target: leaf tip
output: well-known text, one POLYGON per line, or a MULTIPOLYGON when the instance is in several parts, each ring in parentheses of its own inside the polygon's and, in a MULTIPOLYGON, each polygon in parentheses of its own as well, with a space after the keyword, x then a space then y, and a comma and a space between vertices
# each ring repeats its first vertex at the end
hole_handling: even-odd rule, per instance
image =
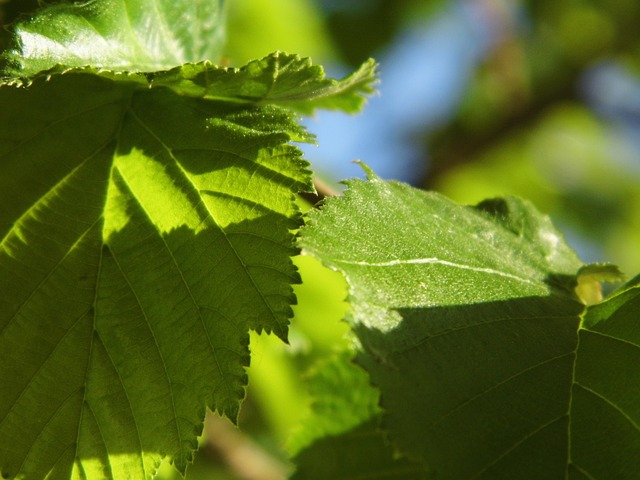
POLYGON ((381 177, 377 176, 373 170, 367 164, 360 160, 355 160, 354 163, 358 164, 363 170, 365 173, 367 180, 379 180, 380 178, 381 177))

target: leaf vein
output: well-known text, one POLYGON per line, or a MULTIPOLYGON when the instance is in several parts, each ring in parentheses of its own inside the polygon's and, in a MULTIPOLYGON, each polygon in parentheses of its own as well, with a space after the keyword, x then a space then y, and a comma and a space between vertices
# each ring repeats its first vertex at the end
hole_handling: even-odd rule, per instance
POLYGON ((38 374, 48 363, 67 337, 87 314, 88 311, 82 314, 76 320, 67 330, 44 360, 25 385, 14 402, 0 421, 0 426, 2 426, 14 408, 24 395, 38 374))
MULTIPOLYGON (((280 326, 284 333, 285 328, 273 309, 256 283, 252 275, 248 272, 248 267, 230 239, 225 230, 217 221, 213 213, 202 200, 199 194, 200 204, 206 210, 207 216, 216 226, 218 230, 222 233, 223 237, 242 267, 253 286, 254 289, 262 301, 269 311, 273 320, 280 326)), ((174 162, 176 166, 181 172, 186 182, 191 186, 192 190, 198 194, 199 190, 193 183, 191 178, 174 154, 171 148, 163 142, 161 138, 132 111, 132 115, 139 123, 163 148, 174 162)), ((204 328, 207 333, 207 338, 214 354, 213 347, 208 331, 201 316, 200 317, 204 328)), ((251 176, 255 174, 256 170, 252 169, 251 176)), ((229 402, 232 398, 229 392, 229 402)), ((188 287, 185 280, 185 285, 188 287)), ((218 363, 217 357, 216 362, 218 363)))
MULTIPOLYGON (((187 291, 191 301, 198 313, 199 319, 220 376, 224 380, 225 376, 212 342, 210 334, 203 317, 200 307, 194 296, 190 286, 185 277, 183 272, 172 251, 165 239, 157 230, 151 219, 149 214, 145 209, 145 213, 156 231, 180 276, 181 280, 187 291)), ((188 183, 197 193, 197 190, 176 158, 169 146, 164 143, 135 113, 132 109, 131 113, 134 118, 161 146, 175 163, 188 183)), ((242 265, 245 265, 222 228, 216 222, 216 225, 242 265)), ((227 391, 227 397, 230 407, 233 398, 228 385, 224 381, 227 391)), ((213 220, 212 213, 207 210, 210 218, 213 220)), ((138 202, 144 210, 142 201, 138 202)), ((200 199, 200 203, 204 206, 204 202, 200 199)), ((132 196, 134 195, 130 188, 132 196)))
POLYGON ((455 413, 465 408, 482 397, 516 379, 521 376, 538 368, 540 368, 574 354, 574 352, 570 352, 553 357, 537 363, 519 371, 512 375, 494 384, 482 391, 474 395, 447 412, 447 413, 441 416, 435 421, 426 426, 428 430, 439 424, 455 413))
POLYGON ((540 426, 534 430, 528 433, 495 458, 495 459, 470 478, 478 478, 485 473, 492 467, 496 465, 514 451, 521 445, 555 423, 563 419, 565 416, 564 414, 540 426))
POLYGON ((622 408, 612 401, 605 396, 594 390, 576 381, 575 385, 581 388, 585 391, 592 394, 595 397, 599 399, 611 408, 619 413, 634 429, 640 433, 640 425, 633 420, 622 408))
POLYGON ((582 329, 581 332, 584 333, 588 333, 596 335, 618 343, 621 343, 634 348, 640 350, 640 345, 637 344, 625 339, 611 335, 605 333, 597 330, 586 329, 582 329))
MULTIPOLYGON (((586 470, 575 463, 573 462, 569 462, 568 464, 569 466, 573 466, 573 468, 583 475, 589 480, 598 480, 586 470)), ((567 472, 567 479, 569 478, 567 472)))
POLYGON ((531 320, 535 321, 544 320, 559 319, 566 318, 563 316, 533 316, 529 317, 523 316, 521 317, 504 317, 477 323, 471 323, 445 329, 420 339, 415 343, 404 348, 398 350, 397 353, 402 353, 407 352, 419 347, 432 339, 473 328, 481 328, 485 326, 505 322, 527 321, 531 320))
POLYGON ((401 259, 396 259, 384 262, 372 262, 345 260, 334 260, 335 262, 349 265, 369 267, 389 267, 401 265, 412 265, 433 264, 456 268, 505 277, 532 285, 538 285, 538 283, 522 277, 490 268, 472 266, 439 259, 435 257, 429 258, 401 259))
MULTIPOLYGON (((114 251, 110 250, 113 259, 122 276, 136 301, 150 333, 161 361, 165 377, 166 377, 168 386, 170 392, 171 404, 178 442, 180 444, 181 436, 180 427, 177 421, 177 411, 175 403, 175 395, 173 389, 173 383, 168 371, 166 363, 150 321, 134 288, 130 280, 123 269, 114 251)), ((118 375, 126 395, 126 389, 118 371, 118 375)), ((107 353, 115 369, 115 365, 108 351, 105 346, 107 353)), ((129 403, 130 407, 132 407, 131 402, 127 394, 127 399, 129 403)), ((138 431, 138 437, 141 443, 140 435, 138 431)))
MULTIPOLYGON (((95 423, 97 428, 100 435, 100 440, 104 447, 104 451, 107 453, 107 457, 109 456, 108 453, 109 452, 106 444, 106 440, 103 433, 99 422, 89 402, 86 400, 84 407, 91 415, 95 423)), ((109 460, 106 466, 108 467, 109 473, 111 480, 115 480, 114 479, 111 462, 109 460)), ((145 473, 145 479, 146 477, 146 471, 145 473)))
POLYGON ((62 257, 35 287, 33 290, 6 323, 0 330, 0 334, 1 336, 8 327, 19 315, 22 310, 43 286, 46 282, 57 270, 61 266, 71 253, 81 242, 87 235, 91 231, 92 231, 101 219, 101 217, 99 217, 87 228, 69 248, 65 254, 62 257))
MULTIPOLYGON (((57 416, 66 404, 72 400, 76 394, 80 392, 80 388, 71 392, 65 400, 60 404, 56 410, 42 427, 36 436, 31 443, 17 471, 20 472, 24 466, 38 440, 45 430, 57 416)), ((60 457, 61 458, 69 449, 73 448, 73 445, 70 445, 63 453, 60 457)))
POLYGON ((163 48, 167 47, 171 49, 175 60, 179 63, 184 63, 185 58, 184 52, 181 51, 170 32, 174 30, 170 26, 167 17, 160 7, 157 0, 152 0, 152 4, 160 25, 160 30, 164 38, 163 48))
MULTIPOLYGON (((114 104, 114 101, 109 101, 107 102, 92 106, 91 108, 84 109, 65 116, 63 116, 50 123, 38 131, 30 137, 23 140, 12 148, 4 152, 0 153, 0 160, 14 152, 27 144, 34 142, 37 138, 58 125, 74 118, 110 105, 114 104)), ((105 145, 114 139, 110 138, 105 143, 105 145)))

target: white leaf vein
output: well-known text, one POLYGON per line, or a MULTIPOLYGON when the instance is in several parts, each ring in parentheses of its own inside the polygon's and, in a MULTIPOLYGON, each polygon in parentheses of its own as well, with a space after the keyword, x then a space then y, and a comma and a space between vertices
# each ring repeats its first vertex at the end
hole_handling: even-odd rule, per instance
POLYGON ((493 275, 496 275, 532 285, 538 285, 538 282, 509 273, 490 268, 478 267, 452 262, 433 257, 427 258, 397 259, 381 262, 358 261, 339 259, 334 261, 341 264, 368 267, 389 267, 407 265, 419 265, 434 264, 439 265, 493 275))

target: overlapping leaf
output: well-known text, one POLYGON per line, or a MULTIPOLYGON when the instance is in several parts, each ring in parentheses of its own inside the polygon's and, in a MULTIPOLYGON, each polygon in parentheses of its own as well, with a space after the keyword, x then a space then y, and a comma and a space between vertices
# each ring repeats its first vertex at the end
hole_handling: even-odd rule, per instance
POLYGON ((387 442, 384 434, 379 428, 381 411, 378 406, 379 392, 369 385, 367 373, 352 363, 352 352, 342 352, 334 358, 320 365, 309 380, 310 392, 315 400, 308 416, 292 438, 291 444, 297 469, 292 479, 313 480, 359 478, 384 480, 397 479, 422 479, 427 477, 423 466, 398 457, 392 446, 387 442))
POLYGON ((42 9, 33 20, 20 24, 16 29, 16 48, 7 55, 14 76, 27 77, 59 65, 70 67, 92 66, 117 71, 154 71, 166 69, 189 62, 218 61, 224 37, 223 9, 221 0, 197 1, 183 0, 91 0, 86 2, 55 4, 42 9))
MULTIPOLYGON (((573 292, 580 263, 550 222, 526 202, 514 199, 486 201, 474 208, 459 206, 434 193, 425 193, 397 183, 386 183, 373 176, 367 181, 350 182, 345 197, 330 200, 322 213, 314 213, 303 233, 302 248, 344 274, 350 286, 350 322, 364 347, 359 362, 369 371, 373 383, 381 389, 382 407, 386 412, 383 425, 402 452, 425 462, 435 478, 457 480, 475 478, 566 478, 571 471, 573 478, 633 478, 608 474, 577 476, 577 464, 587 473, 591 470, 573 460, 589 456, 611 434, 626 448, 607 448, 595 462, 603 469, 608 463, 633 466, 640 453, 637 442, 623 442, 627 436, 638 437, 635 402, 613 402, 610 391, 625 399, 636 398, 639 385, 637 375, 606 375, 614 364, 636 365, 633 334, 638 331, 629 309, 620 319, 619 346, 610 338, 600 338, 579 328, 584 307, 573 292), (595 380, 599 372, 610 381, 606 388, 597 388, 605 401, 598 406, 581 406, 577 390, 595 380), (590 420, 608 402, 620 406, 618 420, 628 417, 625 427, 590 420), (592 348, 608 358, 609 366, 595 366, 589 358, 598 358, 587 350, 587 336, 596 346, 592 348)), ((633 308, 630 300, 625 299, 626 308, 633 308)), ((609 419, 615 409, 609 406, 609 419)))
MULTIPOLYGON (((150 70, 213 57, 219 31, 218 2, 99 1, 52 7, 17 30, 21 41, 14 76, 30 76, 27 87, 0 85, 0 357, 0 401, 0 473, 6 478, 150 478, 164 456, 183 471, 191 458, 207 406, 235 419, 246 382, 249 329, 272 331, 285 340, 293 296, 290 284, 300 281, 289 256, 296 253, 290 232, 301 223, 293 194, 313 189, 306 162, 289 142, 311 139, 289 111, 269 103, 270 98, 248 99, 234 95, 248 89, 275 89, 289 77, 269 70, 252 79, 205 62, 156 73, 120 73, 116 70, 150 70), (216 96, 210 88, 202 95, 181 87, 193 81, 185 72, 215 75, 221 85, 247 82, 216 96), (44 67, 51 69, 45 74, 33 74, 44 67)), ((317 68, 296 57, 275 54, 265 65, 292 60, 297 66, 292 74, 318 83, 317 68)), ((326 96, 345 94, 353 101, 359 94, 349 88, 326 91, 326 96)))
POLYGON ((308 172, 295 147, 286 144, 297 128, 289 113, 270 107, 250 108, 180 97, 168 89, 144 90, 125 82, 117 83, 91 75, 72 73, 34 82, 29 89, 2 87, 0 187, 0 247, 0 342, 3 389, 0 411, 3 473, 42 477, 51 467, 87 469, 84 462, 94 458, 108 477, 123 478, 136 472, 150 477, 159 458, 168 453, 183 471, 195 446, 206 404, 235 419, 246 379, 243 366, 248 365, 248 328, 265 329, 285 338, 293 295, 289 284, 299 280, 289 258, 294 252, 290 230, 299 224, 292 193, 311 188, 308 172))
POLYGON ((341 80, 325 78, 325 73, 321 66, 312 65, 310 59, 284 53, 277 52, 269 56, 252 62, 240 69, 222 69, 208 65, 187 65, 152 77, 153 85, 164 85, 190 95, 212 99, 232 100, 236 102, 277 104, 307 114, 313 113, 316 108, 334 109, 352 113, 359 111, 365 102, 363 95, 372 93, 376 63, 370 58, 354 73, 341 80))
POLYGON ((640 470, 640 372, 637 367, 640 362, 640 276, 625 286, 615 295, 601 303, 588 308, 579 335, 579 345, 572 392, 570 437, 571 441, 571 461, 568 471, 568 478, 577 480, 600 479, 634 479, 640 470))

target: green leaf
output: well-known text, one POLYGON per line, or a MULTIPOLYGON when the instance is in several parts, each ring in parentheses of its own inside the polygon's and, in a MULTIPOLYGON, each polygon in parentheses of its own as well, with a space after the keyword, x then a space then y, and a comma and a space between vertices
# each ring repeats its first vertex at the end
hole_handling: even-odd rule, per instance
MULTIPOLYGON (((569 471, 577 478, 633 478, 640 449, 636 441, 638 434, 635 408, 639 385, 637 374, 625 373, 639 362, 631 332, 638 332, 632 313, 634 302, 625 297, 628 313, 619 316, 622 343, 579 329, 584 307, 575 295, 576 275, 582 265, 547 218, 539 213, 527 202, 513 198, 489 200, 475 207, 458 206, 436 193, 426 193, 395 182, 384 182, 369 173, 370 181, 352 181, 344 197, 329 200, 323 210, 312 214, 302 236, 303 250, 343 273, 349 282, 351 308, 349 321, 364 349, 357 361, 367 369, 374 385, 380 387, 384 416, 383 425, 398 448, 408 456, 424 461, 437 479, 504 478, 522 479, 565 478, 569 471), (627 401, 620 406, 630 419, 625 426, 592 420, 597 407, 583 407, 576 393, 579 386, 602 376, 610 382, 607 389, 627 401), (598 449, 603 453, 596 461, 600 467, 608 464, 629 466, 625 473, 599 476, 577 475, 578 460, 598 449), (594 365, 592 349, 607 357, 608 364, 594 365), (620 448, 602 448, 612 434, 620 448), (592 348, 585 344, 588 338, 596 345, 592 348), (626 372, 612 373, 617 367, 626 372)), ((587 314, 587 320, 602 307, 597 306, 587 314)))
POLYGON ((309 380, 309 390, 315 400, 310 413, 293 436, 290 442, 297 468, 292 478, 310 480, 362 478, 373 479, 426 479, 423 466, 398 457, 379 429, 381 411, 378 406, 379 392, 370 386, 367 374, 351 362, 353 353, 344 351, 319 366, 309 380))
POLYGON ((578 355, 575 367, 575 379, 572 391, 570 436, 571 442, 571 462, 569 473, 570 479, 635 479, 640 469, 640 371, 637 367, 640 363, 640 277, 637 277, 613 296, 601 303, 588 308, 580 331, 578 355))
POLYGON ((372 94, 376 64, 371 58, 355 72, 340 81, 326 77, 322 66, 312 65, 310 59, 278 52, 254 61, 239 69, 224 68, 211 64, 218 60, 224 29, 220 0, 205 2, 130 0, 95 0, 82 4, 58 4, 44 9, 32 20, 18 25, 16 29, 17 48, 7 54, 10 75, 23 78, 32 77, 42 71, 63 71, 70 67, 92 67, 91 72, 103 69, 113 72, 151 72, 145 81, 141 75, 137 78, 156 86, 166 86, 186 95, 204 98, 255 104, 278 104, 309 115, 317 108, 334 109, 354 113, 361 109, 365 100, 364 94, 372 94))
POLYGON ((335 355, 329 360, 322 361, 315 367, 308 380, 308 390, 314 400, 308 417, 293 434, 289 442, 290 449, 293 453, 297 453, 310 445, 318 438, 337 435, 347 431, 362 423, 367 422, 381 413, 378 405, 379 395, 378 391, 370 386, 368 377, 365 371, 352 363, 353 352, 343 351, 335 355))
POLYGON ((375 81, 376 63, 371 59, 362 64, 358 70, 340 81, 326 78, 322 66, 312 65, 310 59, 280 52, 276 52, 260 60, 256 60, 239 69, 225 69, 210 65, 186 65, 152 77, 152 84, 156 86, 167 86, 188 95, 216 100, 234 101, 244 103, 266 103, 280 105, 308 115, 318 108, 340 110, 350 113, 356 113, 361 109, 365 101, 365 95, 375 92, 372 85, 375 81))
POLYGON ((288 111, 268 105, 254 107, 180 96, 168 88, 150 89, 124 75, 120 81, 73 70, 63 75, 36 78, 28 88, 0 85, 0 256, 0 376, 3 390, 0 399, 0 472, 7 478, 84 477, 91 478, 150 478, 165 455, 183 472, 197 445, 206 406, 235 419, 246 382, 245 367, 249 364, 248 329, 272 331, 285 340, 294 297, 290 285, 300 280, 289 256, 296 253, 291 232, 301 224, 293 193, 313 188, 307 166, 289 140, 304 135, 288 111))
POLYGON ((30 77, 38 72, 62 65, 69 67, 93 66, 119 71, 155 71, 169 68, 189 62, 218 61, 224 37, 224 26, 221 0, 196 1, 188 0, 90 0, 83 3, 57 4, 42 9, 33 19, 20 24, 16 28, 16 48, 7 55, 11 68, 10 73, 19 77, 30 77))
MULTIPOLYGON (((73 69, 74 72, 93 74, 119 82, 130 82, 146 88, 169 88, 181 95, 248 106, 255 105, 275 105, 309 115, 319 108, 341 110, 347 113, 357 113, 366 101, 366 95, 374 91, 372 85, 375 81, 375 62, 368 60, 357 71, 341 80, 326 78, 322 67, 313 65, 310 59, 284 53, 276 52, 262 59, 253 61, 239 69, 227 68, 213 65, 209 62, 189 63, 172 69, 149 73, 125 73, 88 67, 73 69)), ((296 127, 291 133, 296 141, 310 141, 314 137, 296 127)), ((58 73, 67 73, 68 69, 60 67, 52 69, 39 75, 48 76, 58 73)), ((10 83, 21 84, 18 80, 10 83)))

